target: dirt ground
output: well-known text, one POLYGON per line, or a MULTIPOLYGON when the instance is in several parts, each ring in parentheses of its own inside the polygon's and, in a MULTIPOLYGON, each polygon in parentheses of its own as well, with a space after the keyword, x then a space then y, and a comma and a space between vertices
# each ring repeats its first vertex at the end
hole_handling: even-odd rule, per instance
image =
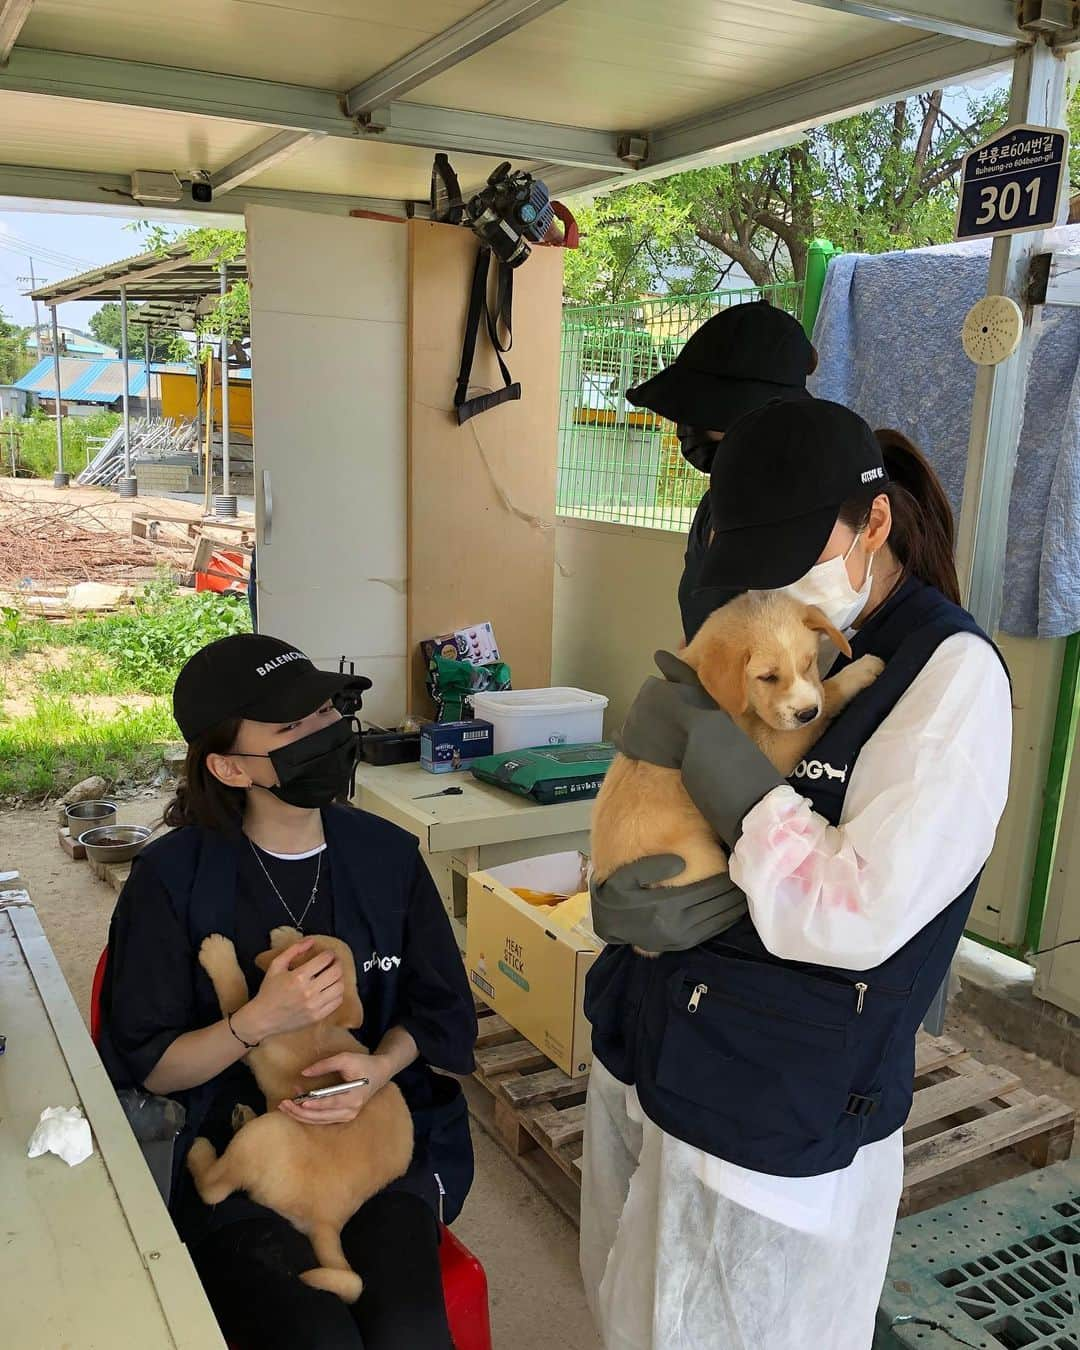
MULTIPOLYGON (((101 488, 72 486, 66 489, 56 489, 45 479, 0 479, 5 494, 21 497, 28 502, 39 502, 91 509, 102 528, 117 530, 127 534, 133 515, 147 513, 169 518, 197 521, 202 518, 201 502, 149 496, 121 499, 116 492, 101 488)), ((253 516, 240 512, 236 523, 253 526, 253 516)), ((92 517, 80 516, 80 522, 92 526, 92 517)))
MULTIPOLYGON (((33 712, 35 696, 40 694, 40 677, 48 671, 66 669, 76 660, 94 660, 93 655, 63 647, 50 647, 40 652, 30 652, 7 663, 3 668, 3 696, 0 700, 0 714, 11 719, 27 716, 33 712)), ((151 695, 127 693, 122 695, 84 694, 69 697, 73 706, 80 712, 106 719, 114 716, 123 708, 138 709, 150 706, 155 701, 151 695)))
MULTIPOLYGON (((575 1230, 481 1130, 475 1129, 478 1179, 456 1231, 484 1262, 490 1283, 495 1345, 520 1350, 537 1350, 561 1343, 577 1350, 597 1350, 598 1344, 585 1306, 578 1275, 575 1230)), ((93 970, 104 941, 116 895, 83 865, 69 861, 58 847, 55 809, 0 810, 0 870, 18 869, 35 902, 44 927, 79 1006, 86 1016, 93 970)), ((945 1034, 961 1042, 978 1059, 1013 1071, 1031 1093, 1052 1095, 1080 1110, 1080 1081, 1057 1066, 1001 1041, 969 1015, 950 1009, 945 1034)), ((1028 1167, 1016 1154, 1009 1153, 964 1168, 927 1198, 925 1208, 1019 1175, 1028 1167)), ((167 795, 156 791, 121 803, 120 823, 156 824, 167 795)), ((1080 1142, 1074 1144, 1074 1156, 1080 1156, 1080 1142)))

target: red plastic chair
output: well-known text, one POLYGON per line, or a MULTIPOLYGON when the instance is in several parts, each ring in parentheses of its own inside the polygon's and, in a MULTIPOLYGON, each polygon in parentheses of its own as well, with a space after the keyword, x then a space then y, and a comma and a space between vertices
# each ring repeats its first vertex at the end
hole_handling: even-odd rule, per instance
MULTIPOLYGON (((440 1263, 444 1296, 454 1350, 492 1350, 486 1274, 481 1263, 453 1234, 448 1227, 441 1226, 440 1263)), ((101 1001, 107 957, 107 947, 99 958, 93 978, 90 1002, 90 1032, 95 1045, 99 1039, 101 1016, 101 1001)))

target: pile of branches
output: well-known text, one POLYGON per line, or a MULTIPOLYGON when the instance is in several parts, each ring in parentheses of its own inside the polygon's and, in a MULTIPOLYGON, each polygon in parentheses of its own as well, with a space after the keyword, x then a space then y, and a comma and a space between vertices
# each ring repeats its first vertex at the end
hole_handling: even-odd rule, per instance
POLYGON ((64 588, 83 581, 127 582, 168 560, 162 550, 122 533, 85 506, 68 506, 32 500, 0 490, 0 591, 64 588))

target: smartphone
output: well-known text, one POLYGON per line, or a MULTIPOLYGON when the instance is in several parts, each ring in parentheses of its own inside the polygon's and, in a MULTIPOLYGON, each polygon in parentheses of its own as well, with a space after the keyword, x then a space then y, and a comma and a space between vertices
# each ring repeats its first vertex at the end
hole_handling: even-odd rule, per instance
POLYGON ((337 1095, 358 1088, 368 1086, 370 1081, 367 1077, 349 1081, 326 1087, 313 1090, 295 1097, 291 1100, 301 1102, 309 1100, 319 1100, 337 1095))

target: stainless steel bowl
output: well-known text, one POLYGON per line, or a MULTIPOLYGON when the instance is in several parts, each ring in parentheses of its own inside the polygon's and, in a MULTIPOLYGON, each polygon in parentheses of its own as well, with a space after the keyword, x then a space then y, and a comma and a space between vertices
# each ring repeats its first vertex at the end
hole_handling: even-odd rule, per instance
POLYGON ((151 836, 152 832, 148 827, 107 825, 88 830, 79 836, 78 842, 85 847, 88 858, 93 861, 105 863, 128 861, 135 856, 151 836), (123 841, 116 843, 102 843, 105 839, 123 841))
POLYGON ((102 800, 92 800, 78 803, 65 808, 65 814, 70 834, 76 836, 94 826, 110 826, 117 821, 118 808, 115 803, 102 800))

